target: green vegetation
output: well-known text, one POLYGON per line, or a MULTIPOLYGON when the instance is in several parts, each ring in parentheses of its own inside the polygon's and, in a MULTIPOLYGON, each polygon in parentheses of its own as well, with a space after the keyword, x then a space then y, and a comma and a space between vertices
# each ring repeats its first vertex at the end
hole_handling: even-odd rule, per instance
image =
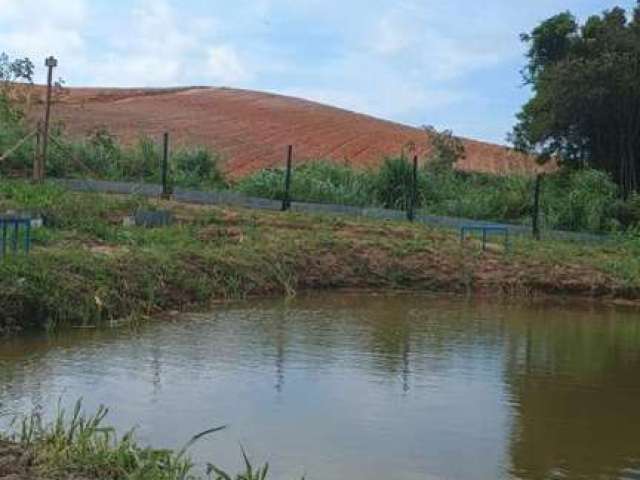
POLYGON ((543 22, 530 33, 521 37, 528 46, 528 63, 523 72, 525 82, 533 88, 533 98, 523 107, 513 134, 514 143, 523 150, 536 153, 543 158, 555 157, 570 165, 581 167, 587 166, 609 172, 621 187, 625 197, 637 191, 640 181, 640 115, 640 85, 637 80, 640 63, 640 4, 628 15, 624 8, 617 7, 598 15, 590 16, 582 26, 570 12, 561 13, 543 22))
MULTIPOLYGON (((20 478, 40 478, 51 480, 81 476, 88 479, 103 480, 196 480, 200 478, 212 480, 231 480, 232 476, 212 464, 207 465, 206 475, 197 475, 193 464, 187 455, 188 448, 202 438, 220 431, 225 427, 213 428, 195 435, 179 452, 142 447, 138 444, 133 430, 118 438, 115 429, 104 424, 109 409, 101 406, 94 415, 87 416, 82 411, 79 400, 70 416, 60 406, 54 421, 47 423, 38 412, 25 417, 16 418, 10 431, 0 436, 0 469, 9 469, 8 474, 16 475, 20 478)), ((269 465, 255 469, 251 464, 246 453, 242 450, 246 471, 235 476, 234 480, 266 480, 269 465)))
MULTIPOLYGON (((436 168, 428 162, 418 171, 418 205, 423 213, 466 218, 527 224, 531 222, 534 185, 535 178, 521 176, 499 176, 487 174, 461 172, 445 168, 436 168)), ((603 232, 619 231, 640 223, 640 201, 638 196, 632 196, 627 202, 619 200, 618 187, 605 172, 588 169, 567 169, 544 176, 541 208, 544 228, 580 231, 603 232)), ((379 171, 357 171, 342 165, 335 165, 328 162, 317 162, 301 166, 294 171, 292 182, 292 196, 294 200, 402 209, 406 208, 410 193, 411 166, 407 160, 399 159, 387 159, 379 171)), ((268 170, 245 178, 236 186, 239 190, 250 195, 281 200, 283 194, 284 170, 268 170)))
MULTIPOLYGON (((68 139, 61 129, 53 131, 51 146, 46 167, 48 177, 61 178, 89 178, 106 180, 137 181, 153 183, 159 183, 161 179, 161 146, 147 138, 141 138, 133 147, 122 147, 114 137, 104 130, 97 131, 88 138, 82 141, 68 139)), ((209 189, 218 188, 226 188, 227 184, 221 171, 221 157, 203 147, 180 148, 172 152, 169 165, 169 177, 174 186, 209 189)), ((35 151, 35 142, 27 142, 5 161, 0 166, 0 174, 4 176, 29 176, 32 168, 35 151)), ((0 117, 0 151, 6 151, 27 134, 26 128, 15 127, 15 123, 9 122, 13 127, 4 124, 0 117)))
POLYGON ((221 300, 241 299, 253 295, 293 295, 299 289, 355 287, 366 288, 417 289, 435 291, 491 291, 495 293, 563 292, 584 295, 612 295, 636 300, 640 282, 640 241, 631 234, 601 246, 586 246, 560 242, 537 242, 518 238, 508 253, 497 244, 484 254, 473 240, 462 246, 455 233, 402 222, 385 222, 277 212, 265 212, 217 207, 199 207, 133 197, 72 193, 53 184, 35 185, 19 181, 4 181, 0 187, 0 209, 39 212, 44 216, 46 227, 33 231, 33 250, 29 256, 6 257, 0 264, 0 331, 8 333, 26 328, 141 318, 171 310, 205 310, 221 300), (151 210, 160 208, 170 210, 177 221, 167 228, 154 229, 123 225, 122 219, 140 209, 151 210))
MULTIPOLYGON (((359 172, 346 165, 341 165, 328 162, 314 162, 297 167, 292 175, 291 194, 293 199, 299 201, 341 204, 359 206, 373 205, 375 188, 373 181, 373 176, 368 172, 359 172)), ((284 169, 271 169, 261 171, 239 181, 234 188, 248 195, 279 200, 284 197, 284 185, 285 173, 284 169)))

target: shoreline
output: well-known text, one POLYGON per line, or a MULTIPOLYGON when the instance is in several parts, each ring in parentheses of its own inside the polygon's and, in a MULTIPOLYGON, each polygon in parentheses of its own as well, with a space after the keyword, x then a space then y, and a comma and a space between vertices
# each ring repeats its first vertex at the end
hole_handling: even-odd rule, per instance
POLYGON ((623 304, 636 308, 640 305, 640 265, 633 245, 585 245, 551 240, 540 242, 516 237, 508 252, 499 243, 490 243, 486 252, 475 239, 461 243, 455 232, 403 222, 345 218, 337 216, 259 211, 233 207, 192 205, 127 196, 71 192, 55 185, 35 186, 18 181, 0 194, 0 207, 22 211, 37 208, 47 220, 44 228, 33 230, 33 247, 30 255, 8 256, 0 264, 0 337, 32 327, 47 328, 64 325, 84 325, 143 316, 162 315, 172 311, 201 312, 231 300, 291 296, 298 292, 366 290, 399 293, 448 293, 494 298, 575 298, 623 304), (169 211, 175 222, 159 229, 123 225, 123 219, 140 209, 169 211))

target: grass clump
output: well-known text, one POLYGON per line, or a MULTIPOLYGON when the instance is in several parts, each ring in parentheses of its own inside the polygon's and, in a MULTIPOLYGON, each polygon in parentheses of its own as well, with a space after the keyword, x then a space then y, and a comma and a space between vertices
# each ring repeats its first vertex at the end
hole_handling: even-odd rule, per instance
MULTIPOLYGON (((205 437, 223 430, 225 426, 211 428, 194 436, 178 451, 141 446, 137 441, 133 429, 119 438, 114 428, 105 424, 109 409, 101 405, 93 415, 86 415, 82 410, 82 402, 78 401, 69 415, 64 408, 59 406, 53 421, 47 422, 40 413, 15 418, 7 432, 0 435, 0 439, 15 447, 10 450, 13 459, 12 474, 28 478, 35 477, 52 480, 81 476, 83 478, 99 480, 232 480, 266 480, 269 468, 268 464, 258 468, 254 467, 243 449, 242 454, 245 464, 245 471, 233 477, 209 462, 203 476, 196 473, 194 464, 187 454, 189 448, 195 443, 205 437)), ((3 449, 0 447, 0 463, 3 463, 3 449)))
POLYGON ((184 456, 167 450, 158 450, 139 446, 132 431, 119 438, 113 428, 103 424, 109 410, 101 406, 94 415, 87 416, 81 412, 81 403, 78 401, 69 419, 64 409, 60 408, 53 422, 46 423, 40 414, 36 413, 18 420, 16 431, 7 438, 33 455, 33 471, 24 473, 34 473, 50 479, 64 478, 68 475, 81 475, 89 478, 115 480, 134 478, 142 480, 183 480, 196 478, 190 474, 193 468, 192 462, 184 456))

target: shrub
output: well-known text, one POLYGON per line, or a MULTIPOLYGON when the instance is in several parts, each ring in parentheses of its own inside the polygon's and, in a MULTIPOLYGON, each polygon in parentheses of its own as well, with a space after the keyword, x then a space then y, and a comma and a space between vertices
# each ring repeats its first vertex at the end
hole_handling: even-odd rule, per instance
POLYGON ((173 182, 177 185, 187 187, 197 187, 201 186, 214 187, 226 187, 227 185, 223 174, 220 168, 221 156, 217 153, 212 152, 203 147, 197 147, 189 149, 182 149, 172 155, 171 160, 172 174, 173 182))
POLYGON ((541 207, 545 217, 546 225, 553 228, 572 230, 608 231, 618 227, 613 215, 619 192, 617 186, 606 172, 592 169, 581 169, 579 170, 566 170, 547 176, 544 182, 541 207))
MULTIPOLYGON (((413 166, 404 158, 390 158, 386 159, 375 178, 375 190, 377 202, 385 208, 398 209, 406 209, 410 206, 412 193, 413 171, 413 166)), ((420 207, 420 195, 418 195, 416 207, 420 207)))

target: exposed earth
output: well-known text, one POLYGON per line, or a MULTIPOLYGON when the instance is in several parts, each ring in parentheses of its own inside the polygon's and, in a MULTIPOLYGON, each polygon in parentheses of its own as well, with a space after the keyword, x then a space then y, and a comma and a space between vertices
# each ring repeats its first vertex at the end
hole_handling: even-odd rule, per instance
MULTIPOLYGON (((189 87, 168 89, 119 89, 67 88, 57 93, 53 113, 54 121, 63 124, 71 135, 82 136, 104 127, 124 143, 133 143, 142 135, 158 137, 165 131, 171 132, 172 144, 207 146, 221 153, 225 160, 225 171, 234 178, 265 168, 283 165, 287 144, 295 146, 295 162, 326 159, 362 167, 375 167, 387 156, 398 155, 403 149, 408 152, 412 143, 420 154, 428 152, 428 135, 420 129, 297 98, 261 92, 226 88, 189 87)), ((466 157, 457 164, 460 170, 500 173, 524 173, 540 169, 533 159, 502 146, 465 139, 466 157)), ((31 108, 31 118, 40 118, 40 108, 31 108)), ((43 89, 35 86, 42 97, 43 89)))

